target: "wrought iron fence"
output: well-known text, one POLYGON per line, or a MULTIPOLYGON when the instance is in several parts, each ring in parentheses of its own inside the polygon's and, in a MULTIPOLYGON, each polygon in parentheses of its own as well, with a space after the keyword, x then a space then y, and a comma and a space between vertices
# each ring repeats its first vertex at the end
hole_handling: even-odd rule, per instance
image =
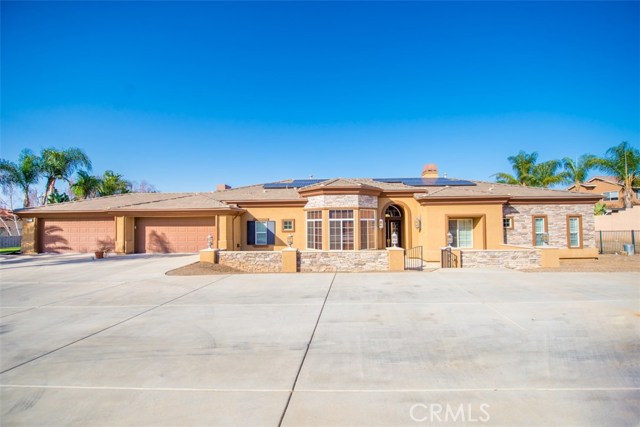
POLYGON ((21 236, 0 236, 0 249, 15 247, 20 247, 21 245, 21 236))
POLYGON ((405 255, 404 260, 405 270, 412 270, 423 271, 423 250, 422 246, 418 246, 405 251, 405 255))
POLYGON ((613 254, 626 252, 625 245, 632 245, 635 254, 639 254, 640 244, 640 230, 628 230, 626 231, 596 231, 596 244, 599 249, 599 254, 613 254))
POLYGON ((452 251, 452 247, 446 247, 441 249, 441 268, 456 268, 458 264, 457 257, 452 251))

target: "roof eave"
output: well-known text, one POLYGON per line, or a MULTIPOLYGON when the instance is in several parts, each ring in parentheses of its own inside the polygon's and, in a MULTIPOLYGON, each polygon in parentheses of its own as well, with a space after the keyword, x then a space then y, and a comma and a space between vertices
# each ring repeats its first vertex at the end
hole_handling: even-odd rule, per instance
POLYGON ((516 196, 511 196, 509 201, 514 203, 527 204, 543 203, 546 204, 593 204, 602 199, 602 196, 583 193, 579 196, 569 197, 558 196, 554 197, 516 196))
POLYGON ((421 205, 432 204, 503 204, 509 201, 509 196, 435 196, 431 197, 425 196, 417 196, 416 199, 421 205))

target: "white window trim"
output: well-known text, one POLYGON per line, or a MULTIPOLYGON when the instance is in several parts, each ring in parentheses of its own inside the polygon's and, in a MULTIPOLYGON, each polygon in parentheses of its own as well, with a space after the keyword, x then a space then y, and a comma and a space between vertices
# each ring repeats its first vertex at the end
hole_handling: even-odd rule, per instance
POLYGON ((323 226, 322 210, 312 210, 314 211, 309 211, 305 214, 306 220, 305 236, 306 244, 305 246, 307 250, 312 250, 319 251, 323 250, 323 235, 324 231, 323 226), (320 222, 320 228, 321 232, 320 239, 320 243, 321 249, 318 249, 309 247, 309 223, 317 223, 320 222), (308 219, 308 212, 320 212, 320 218, 308 219))
POLYGON ((355 226, 355 212, 351 209, 332 209, 328 212, 335 211, 352 211, 352 218, 331 218, 329 212, 329 224, 327 232, 328 234, 328 246, 329 244, 328 251, 352 251, 356 249, 356 242, 355 235, 356 231, 355 226), (353 238, 353 249, 344 249, 345 241, 344 243, 343 222, 352 222, 353 238), (331 249, 331 223, 340 223, 340 249, 331 249))
POLYGON ((582 237, 580 232, 581 226, 581 218, 577 216, 570 216, 568 220, 568 224, 569 228, 568 232, 569 236, 569 241, 567 242, 569 246, 569 248, 578 248, 582 247, 582 237), (575 245, 575 246, 571 244, 571 234, 573 234, 571 231, 571 223, 574 219, 575 220, 577 224, 577 229, 575 233, 577 237, 577 245, 575 245))
POLYGON ((254 244, 257 246, 264 246, 268 245, 268 222, 270 221, 255 221, 254 240, 254 244), (264 231, 258 231, 258 224, 262 224, 264 227, 264 231), (264 233, 264 242, 259 241, 258 235, 263 235, 264 233))
POLYGON ((546 233, 547 235, 547 218, 545 217, 540 216, 534 218, 534 232, 536 244, 535 247, 545 246, 544 237, 546 233), (542 220, 543 227, 542 228, 542 232, 538 233, 535 224, 538 220, 542 220), (541 237, 541 243, 539 246, 537 243, 537 236, 540 235, 541 237))
POLYGON ((603 201, 616 201, 620 200, 620 192, 618 191, 610 191, 608 192, 604 192, 602 193, 603 197, 603 201), (612 197, 613 194, 615 194, 615 198, 612 197))
MULTIPOLYGON (((375 250, 377 247, 377 238, 376 215, 376 209, 361 209, 360 212, 365 211, 371 211, 373 214, 373 218, 364 218, 360 217, 360 222, 359 224, 360 228, 359 233, 360 231, 360 243, 359 241, 360 246, 359 250, 375 250), (367 231, 369 227, 368 222, 371 222, 373 227, 373 247, 362 248, 362 227, 364 221, 366 226, 367 231)), ((354 246, 355 248, 355 243, 354 246)))
MULTIPOLYGON (((456 222, 456 230, 455 230, 458 237, 457 242, 457 246, 455 246, 455 248, 464 249, 473 249, 474 245, 473 230, 473 218, 451 218, 450 217, 449 222, 454 221, 456 222), (471 222, 470 237, 470 246, 465 246, 463 247, 459 246, 460 242, 459 241, 459 225, 458 225, 460 221, 469 221, 471 222)), ((451 232, 450 228, 449 231, 451 232)))

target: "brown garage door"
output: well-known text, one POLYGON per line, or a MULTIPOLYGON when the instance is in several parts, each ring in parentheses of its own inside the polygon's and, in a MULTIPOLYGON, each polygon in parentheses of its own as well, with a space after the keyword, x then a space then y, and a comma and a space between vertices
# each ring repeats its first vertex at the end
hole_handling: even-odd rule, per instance
POLYGON ((215 227, 215 218, 136 218, 135 246, 135 253, 185 253, 196 252, 207 247, 207 235, 214 235, 215 227))
POLYGON ((112 250, 115 240, 115 222, 113 218, 85 219, 71 219, 43 220, 40 229, 41 252, 50 253, 83 252, 93 252, 100 246, 105 244, 111 246, 112 250))

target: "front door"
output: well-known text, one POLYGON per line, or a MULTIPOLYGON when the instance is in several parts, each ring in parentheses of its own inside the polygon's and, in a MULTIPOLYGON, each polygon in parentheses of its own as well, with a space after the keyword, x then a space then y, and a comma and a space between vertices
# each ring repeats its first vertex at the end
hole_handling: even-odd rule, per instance
POLYGON ((396 205, 389 205, 384 212, 385 224, 385 241, 386 247, 393 247, 392 237, 395 231, 397 235, 398 239, 397 247, 403 247, 404 243, 402 229, 403 231, 403 220, 404 216, 402 208, 396 205))
POLYGON ((387 219, 386 222, 385 233, 385 237, 386 247, 392 247, 392 236, 395 231, 398 237, 398 247, 403 247, 402 238, 402 221, 398 219, 387 219))

